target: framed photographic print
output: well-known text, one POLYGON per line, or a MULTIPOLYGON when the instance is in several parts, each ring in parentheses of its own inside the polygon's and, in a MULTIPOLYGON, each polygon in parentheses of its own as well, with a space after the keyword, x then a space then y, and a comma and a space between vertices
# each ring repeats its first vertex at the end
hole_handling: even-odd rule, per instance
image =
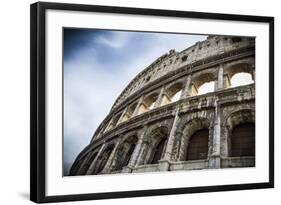
POLYGON ((31 166, 30 197, 32 201, 40 203, 66 201, 116 198, 249 189, 274 188, 274 17, 220 14, 166 10, 39 2, 31 5, 31 166))

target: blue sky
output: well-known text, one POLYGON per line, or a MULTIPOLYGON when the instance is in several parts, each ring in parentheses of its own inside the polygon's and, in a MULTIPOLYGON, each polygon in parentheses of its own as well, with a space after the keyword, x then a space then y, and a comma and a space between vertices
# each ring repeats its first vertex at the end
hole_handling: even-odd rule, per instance
POLYGON ((88 29, 64 29, 64 154, 64 174, 68 174, 71 165, 79 153, 90 141, 95 130, 108 113, 117 97, 132 79, 134 77, 156 59, 171 49, 180 51, 192 45, 198 41, 205 40, 207 36, 199 35, 156 33, 116 31, 88 29))

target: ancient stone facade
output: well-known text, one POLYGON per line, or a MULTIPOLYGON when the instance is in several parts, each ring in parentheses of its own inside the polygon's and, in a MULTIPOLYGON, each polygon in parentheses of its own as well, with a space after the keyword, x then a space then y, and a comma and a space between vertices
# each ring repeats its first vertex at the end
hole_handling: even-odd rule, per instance
POLYGON ((180 52, 171 51, 158 59, 133 79, 117 99, 110 112, 97 129, 90 143, 77 157, 70 171, 70 175, 88 175, 97 174, 143 172, 185 170, 237 167, 248 167, 255 166, 255 39, 246 37, 216 36, 209 36, 205 41, 197 43, 189 48, 180 52), (247 85, 231 87, 231 77, 240 72, 249 73, 252 77, 253 83, 247 85), (204 94, 199 94, 199 87, 207 82, 214 82, 214 91, 204 94))

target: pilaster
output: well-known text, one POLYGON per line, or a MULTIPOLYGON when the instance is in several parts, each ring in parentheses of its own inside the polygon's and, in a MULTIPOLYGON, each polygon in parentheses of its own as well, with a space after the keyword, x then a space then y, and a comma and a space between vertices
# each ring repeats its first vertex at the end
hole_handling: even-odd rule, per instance
POLYGON ((134 111, 132 115, 132 117, 138 115, 140 106, 141 106, 143 100, 143 96, 141 96, 134 111))
POLYGON ((162 99, 164 90, 164 87, 161 87, 160 91, 154 106, 155 108, 161 106, 162 99))
POLYGON ((220 110, 220 106, 217 99, 215 102, 215 119, 213 129, 214 129, 213 132, 212 149, 211 153, 209 157, 209 168, 219 168, 221 167, 220 162, 220 151, 221 133, 221 129, 220 110))
POLYGON ((185 83, 184 89, 181 95, 181 98, 185 98, 189 96, 191 96, 192 93, 191 88, 191 75, 188 75, 185 83))
POLYGON ((220 64, 218 71, 217 82, 217 90, 220 90, 224 88, 224 68, 223 64, 220 64))
POLYGON ((113 162, 115 155, 121 141, 121 137, 120 136, 114 147, 108 159, 104 168, 101 173, 109 173, 111 169, 111 166, 113 162))

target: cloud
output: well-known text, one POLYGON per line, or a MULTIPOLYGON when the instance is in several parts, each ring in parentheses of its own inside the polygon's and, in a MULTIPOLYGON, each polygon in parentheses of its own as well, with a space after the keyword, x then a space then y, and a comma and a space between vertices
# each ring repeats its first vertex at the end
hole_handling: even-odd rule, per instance
POLYGON ((116 34, 108 36, 99 36, 98 38, 94 38, 95 43, 102 44, 106 46, 108 46, 114 48, 119 48, 117 49, 124 47, 126 44, 130 39, 131 34, 127 32, 117 32, 116 34))
POLYGON ((198 36, 180 35, 149 33, 133 32, 107 31, 87 30, 87 32, 81 29, 81 35, 79 35, 79 30, 75 29, 75 35, 71 33, 71 29, 65 31, 66 35, 71 36, 64 41, 66 55, 64 61, 64 173, 67 175, 72 164, 79 153, 90 141, 95 130, 110 111, 111 107, 116 99, 122 91, 134 77, 157 58, 167 52, 171 49, 182 50, 200 40, 204 40, 207 36, 198 36))

